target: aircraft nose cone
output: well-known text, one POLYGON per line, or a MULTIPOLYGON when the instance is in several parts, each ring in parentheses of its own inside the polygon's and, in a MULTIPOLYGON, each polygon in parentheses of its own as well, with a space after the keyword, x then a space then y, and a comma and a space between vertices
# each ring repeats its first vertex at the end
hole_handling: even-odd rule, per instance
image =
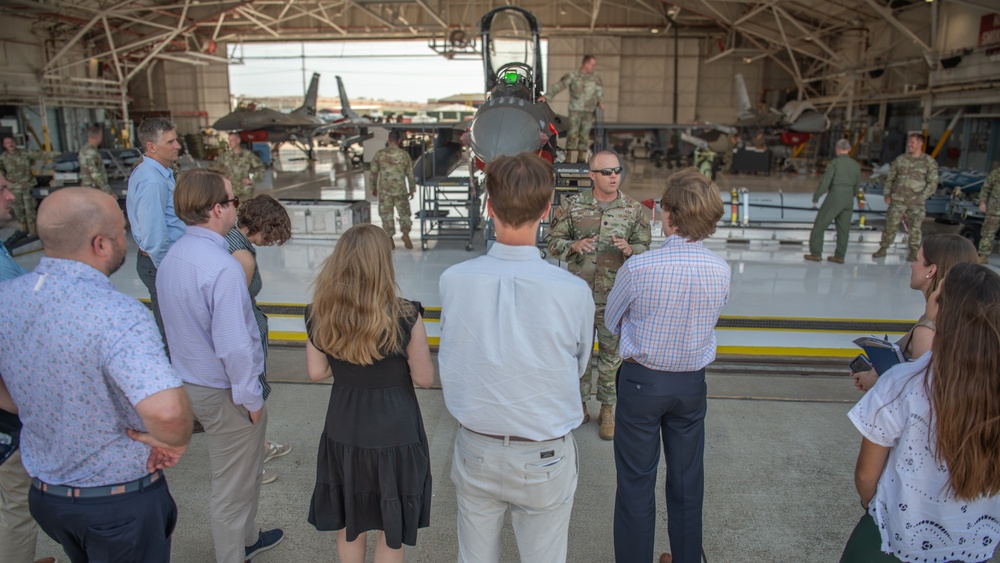
POLYGON ((491 105, 488 103, 480 108, 473 120, 470 129, 472 150, 485 164, 500 156, 512 156, 524 152, 537 150, 540 145, 540 128, 538 120, 526 107, 499 103, 491 105))

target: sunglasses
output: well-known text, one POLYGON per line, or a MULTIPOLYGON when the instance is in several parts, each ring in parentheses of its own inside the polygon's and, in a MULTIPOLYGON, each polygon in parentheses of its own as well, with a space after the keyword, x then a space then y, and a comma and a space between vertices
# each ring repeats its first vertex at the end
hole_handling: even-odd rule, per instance
POLYGON ((620 175, 622 171, 622 167, 620 165, 619 167, 599 169, 600 170, 589 170, 594 173, 599 173, 604 176, 611 176, 612 174, 616 175, 620 175))
POLYGON ((234 208, 238 208, 240 202, 238 197, 233 197, 233 198, 225 200, 218 202, 219 205, 224 206, 225 206, 231 203, 233 204, 234 208))

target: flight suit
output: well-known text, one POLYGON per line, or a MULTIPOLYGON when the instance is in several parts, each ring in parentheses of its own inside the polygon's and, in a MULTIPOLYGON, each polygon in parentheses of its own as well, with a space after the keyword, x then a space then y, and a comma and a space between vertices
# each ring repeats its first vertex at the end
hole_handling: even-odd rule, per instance
POLYGON ((95 147, 87 142, 80 150, 78 154, 78 158, 80 169, 80 183, 84 186, 98 189, 110 195, 115 195, 109 185, 103 159, 100 153, 95 147))
POLYGON ((885 229, 881 237, 880 250, 888 248, 893 242, 901 219, 904 213, 909 221, 909 259, 914 260, 922 242, 922 223, 926 213, 926 201, 936 192, 938 185, 938 164, 934 159, 925 153, 915 158, 907 153, 896 158, 891 165, 889 173, 884 183, 884 194, 891 199, 886 214, 885 229))
POLYGON ((836 157, 829 163, 817 189, 813 197, 814 206, 823 195, 827 194, 825 199, 819 210, 811 233, 809 246, 811 256, 822 256, 824 232, 831 222, 835 222, 836 234, 836 246, 834 256, 841 259, 845 257, 848 243, 849 231, 854 204, 854 199, 860 190, 860 166, 851 156, 844 154, 836 157))
POLYGON ((603 99, 603 90, 601 78, 597 73, 585 74, 578 69, 565 75, 551 87, 548 97, 552 97, 568 87, 570 94, 566 151, 579 151, 579 161, 584 163, 589 146, 589 140, 594 112, 603 99))
POLYGON ((32 169, 33 162, 45 158, 57 156, 58 153, 42 151, 26 150, 18 149, 11 153, 4 150, 0 156, 0 172, 11 184, 10 190, 15 197, 13 204, 13 210, 20 223, 21 230, 26 233, 35 234, 36 203, 31 191, 37 184, 32 169))
POLYGON ((996 168, 987 176, 980 193, 980 202, 986 202, 985 218, 981 232, 981 238, 978 249, 981 262, 985 263, 992 252, 993 242, 1000 223, 1000 168, 996 168))
POLYGON ((247 200, 254 195, 254 179, 259 178, 263 175, 265 168, 261 160, 251 151, 242 149, 237 152, 230 150, 222 152, 216 161, 216 165, 226 176, 230 181, 232 185, 234 196, 242 200, 247 200), (248 184, 243 182, 249 180, 248 184))
POLYGON ((416 186, 413 170, 413 163, 408 153, 398 146, 389 146, 377 151, 370 165, 370 184, 377 190, 379 201, 379 212, 385 232, 391 237, 395 234, 393 212, 394 208, 398 214, 401 233, 408 236, 412 224, 409 195, 415 192, 416 186), (409 190, 406 189, 409 182, 409 190))
MULTIPOLYGON (((626 238, 633 249, 633 256, 649 249, 651 238, 648 209, 619 191, 617 198, 609 203, 606 209, 593 197, 593 191, 585 191, 576 196, 569 197, 556 211, 552 220, 549 233, 548 250, 552 256, 567 263, 569 271, 587 282, 593 293, 596 309, 595 322, 598 338, 598 364, 597 399, 601 404, 612 406, 617 402, 615 376, 621 361, 618 351, 619 337, 605 326, 604 315, 607 298, 614 284, 617 272, 626 259, 623 253, 612 243, 612 235, 626 238), (571 247, 576 240, 597 236, 594 253, 578 254, 571 247)), ((591 374, 589 370, 579 378, 582 401, 587 402, 592 390, 591 374)))

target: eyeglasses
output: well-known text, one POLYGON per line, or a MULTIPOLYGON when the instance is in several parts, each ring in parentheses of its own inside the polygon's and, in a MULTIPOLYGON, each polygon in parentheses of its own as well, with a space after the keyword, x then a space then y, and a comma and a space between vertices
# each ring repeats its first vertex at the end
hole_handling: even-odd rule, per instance
POLYGON ((594 173, 599 173, 605 176, 611 176, 612 174, 616 175, 620 175, 622 171, 622 167, 620 165, 619 167, 599 169, 600 170, 589 170, 594 173))
POLYGON ((234 208, 238 208, 240 202, 238 197, 233 197, 233 198, 225 200, 218 202, 219 205, 224 206, 225 206, 231 203, 233 204, 234 208))

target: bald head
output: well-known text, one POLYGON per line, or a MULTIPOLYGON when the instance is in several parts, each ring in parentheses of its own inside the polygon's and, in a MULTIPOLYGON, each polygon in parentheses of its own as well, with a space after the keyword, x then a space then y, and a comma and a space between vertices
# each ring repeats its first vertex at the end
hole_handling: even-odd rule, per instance
POLYGON ((95 236, 111 236, 124 220, 116 201, 112 196, 91 188, 64 188, 53 192, 42 201, 37 211, 37 230, 47 256, 59 258, 71 258, 83 261, 80 256, 87 252, 95 236))

